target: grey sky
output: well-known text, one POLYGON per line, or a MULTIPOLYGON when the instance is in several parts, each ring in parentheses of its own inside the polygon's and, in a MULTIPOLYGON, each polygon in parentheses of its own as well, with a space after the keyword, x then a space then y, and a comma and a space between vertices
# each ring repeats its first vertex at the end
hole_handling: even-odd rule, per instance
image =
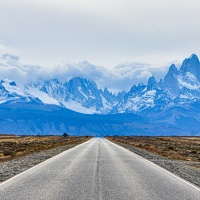
POLYGON ((194 53, 200 56, 200 28, 199 24, 200 16, 200 0, 99 0, 0 0, 0 40, 3 45, 13 47, 19 50, 21 59, 25 63, 39 64, 48 66, 52 66, 63 61, 70 62, 87 60, 95 64, 102 65, 110 67, 126 61, 132 61, 143 62, 153 64, 159 64, 169 62, 173 60, 182 60, 194 53))
POLYGON ((74 76, 81 76, 92 80, 96 82, 101 89, 106 86, 113 91, 129 90, 132 85, 141 82, 146 83, 149 77, 153 74, 158 80, 164 77, 171 63, 175 62, 179 64, 187 57, 194 53, 200 57, 200 0, 90 0, 0 0, 0 79, 5 78, 10 78, 21 84, 31 80, 36 80, 39 78, 59 78, 65 82, 74 76), (43 67, 35 67, 39 65, 43 67))

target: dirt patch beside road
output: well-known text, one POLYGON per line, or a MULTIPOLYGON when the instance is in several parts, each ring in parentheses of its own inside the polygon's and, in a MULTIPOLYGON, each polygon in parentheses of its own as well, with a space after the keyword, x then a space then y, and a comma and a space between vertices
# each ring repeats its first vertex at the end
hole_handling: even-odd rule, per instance
POLYGON ((176 160, 195 161, 200 162, 200 137, 145 137, 147 136, 141 137, 135 136, 129 137, 131 136, 128 136, 124 137, 109 137, 108 139, 112 141, 115 141, 127 144, 132 145, 135 147, 149 151, 158 155, 162 155, 162 156, 176 160))
POLYGON ((79 144, 89 139, 89 137, 72 137, 72 136, 64 138, 63 136, 25 136, 5 135, 0 135, 0 161, 11 160, 15 158, 31 154, 36 152, 40 152, 45 150, 54 149, 54 148, 72 144, 75 145, 75 144, 79 144))

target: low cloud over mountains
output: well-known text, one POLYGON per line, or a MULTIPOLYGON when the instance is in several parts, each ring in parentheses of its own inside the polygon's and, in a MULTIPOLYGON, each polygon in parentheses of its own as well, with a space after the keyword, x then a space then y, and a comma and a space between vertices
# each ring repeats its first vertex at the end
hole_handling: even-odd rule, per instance
POLYGON ((77 63, 62 63, 58 65, 53 67, 43 66, 38 66, 29 64, 25 64, 21 63, 20 58, 20 53, 17 52, 17 50, 13 50, 2 45, 0 47, 0 79, 8 78, 15 81, 19 85, 21 86, 31 82, 35 82, 41 79, 47 80, 48 79, 57 79, 64 82, 69 80, 74 77, 80 77, 88 79, 97 82, 98 87, 102 89, 106 87, 111 91, 115 93, 123 90, 127 91, 131 88, 133 84, 137 84, 142 82, 147 84, 149 77, 153 75, 157 77, 157 79, 163 78, 166 73, 168 69, 169 64, 164 65, 160 66, 152 66, 152 65, 133 62, 127 63, 122 63, 118 65, 111 68, 104 66, 99 66, 85 61, 77 63))

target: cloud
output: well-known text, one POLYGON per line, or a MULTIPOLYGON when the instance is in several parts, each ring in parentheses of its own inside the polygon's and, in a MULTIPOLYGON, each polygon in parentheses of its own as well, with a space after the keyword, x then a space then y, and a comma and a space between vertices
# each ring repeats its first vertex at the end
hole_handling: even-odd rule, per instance
POLYGON ((195 53, 200 54, 199 44, 200 42, 200 25, 198 27, 200 11, 200 1, 194 0, 189 1, 183 0, 177 0, 176 6, 172 0, 165 1, 151 0, 96 0, 76 0, 72 1, 60 0, 55 1, 43 0, 1 0, 0 7, 0 11, 1 15, 0 20, 1 27, 0 38, 6 42, 21 48, 26 56, 19 58, 26 62, 36 63, 42 65, 50 65, 66 59, 66 62, 80 61, 85 59, 101 65, 112 66, 123 61, 130 61, 137 60, 152 63, 169 61, 175 58, 182 59, 186 56, 195 53))
POLYGON ((19 85, 24 85, 30 82, 35 82, 41 79, 47 80, 56 78, 63 82, 69 81, 72 77, 81 77, 86 78, 93 81, 97 83, 98 88, 104 89, 106 87, 111 91, 115 93, 119 92, 124 90, 127 91, 135 84, 142 83, 147 83, 150 76, 154 75, 158 81, 165 76, 171 63, 161 66, 155 66, 143 63, 129 62, 123 63, 116 66, 112 68, 108 68, 104 66, 95 65, 90 63, 86 61, 74 63, 63 63, 59 65, 53 67, 47 68, 42 66, 34 65, 26 65, 21 63, 18 55, 13 54, 7 50, 0 54, 0 79, 8 78, 14 80, 19 85))
POLYGON ((37 78, 43 78, 48 76, 48 72, 46 71, 44 67, 42 67, 34 65, 25 65, 21 63, 20 62, 20 51, 16 49, 0 44, 0 79, 8 78, 13 80, 17 82, 18 85, 22 86, 31 81, 35 81, 39 79, 37 78))
POLYGON ((14 55, 6 53, 7 54, 3 54, 1 58, 1 59, 7 61, 5 62, 11 65, 13 65, 18 64, 19 60, 19 57, 16 55, 14 55))
POLYGON ((103 66, 98 66, 90 63, 86 61, 83 62, 59 65, 50 72, 52 76, 57 78, 63 81, 67 81, 72 78, 78 76, 89 79, 96 82, 99 88, 104 89, 106 86, 110 90, 116 93, 123 90, 128 91, 134 84, 143 83, 147 83, 150 76, 156 74, 157 80, 164 77, 168 70, 170 64, 165 66, 157 67, 146 64, 138 63, 126 63, 118 65, 112 68, 107 68, 103 66))
POLYGON ((0 66, 0 79, 8 78, 15 81, 20 85, 22 85, 26 82, 25 81, 27 78, 28 77, 26 72, 22 70, 17 66, 0 66))

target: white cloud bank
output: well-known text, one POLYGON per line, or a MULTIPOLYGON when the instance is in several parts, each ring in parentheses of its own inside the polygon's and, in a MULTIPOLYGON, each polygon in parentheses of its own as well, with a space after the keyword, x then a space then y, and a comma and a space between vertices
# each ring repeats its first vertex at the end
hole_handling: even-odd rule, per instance
POLYGON ((74 77, 82 77, 96 82, 99 88, 107 87, 110 91, 117 92, 124 90, 128 91, 133 85, 141 82, 146 83, 149 77, 153 75, 159 80, 159 79, 164 77, 168 70, 170 64, 162 66, 152 66, 148 64, 143 64, 134 62, 130 63, 124 63, 116 66, 112 68, 107 68, 103 66, 98 66, 90 63, 86 61, 75 63, 65 64, 65 63, 49 68, 40 66, 32 65, 25 65, 20 63, 20 59, 19 55, 14 54, 12 50, 1 45, 0 52, 0 79, 8 78, 14 80, 18 85, 22 85, 26 84, 30 82, 34 82, 40 79, 51 79, 56 78, 64 82, 69 80, 74 77))

